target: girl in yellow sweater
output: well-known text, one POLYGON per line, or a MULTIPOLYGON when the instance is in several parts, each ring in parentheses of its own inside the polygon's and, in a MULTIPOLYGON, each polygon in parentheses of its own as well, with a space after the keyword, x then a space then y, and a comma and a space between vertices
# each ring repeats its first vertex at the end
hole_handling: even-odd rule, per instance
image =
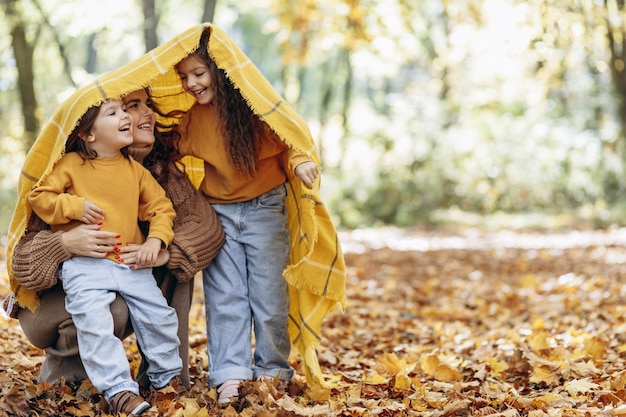
POLYGON ((116 231, 121 242, 141 244, 137 252, 137 269, 126 265, 114 251, 103 258, 76 256, 63 263, 60 276, 66 296, 66 309, 71 315, 77 329, 79 352, 86 372, 94 386, 104 394, 111 407, 111 413, 141 414, 151 406, 139 395, 138 384, 132 379, 122 342, 115 336, 110 306, 118 293, 124 298, 140 346, 149 364, 148 375, 153 388, 160 389, 175 381, 181 373, 182 363, 178 352, 179 340, 177 336, 178 324, 175 310, 168 305, 152 274, 152 269, 142 267, 154 265, 160 250, 171 243, 173 236, 172 226, 175 213, 170 200, 148 170, 128 156, 126 147, 133 143, 133 123, 120 100, 108 100, 101 105, 88 109, 66 142, 66 153, 54 166, 52 171, 29 193, 28 200, 35 213, 55 230, 68 230, 82 223, 90 224, 103 223, 101 230, 116 231), (138 225, 137 219, 150 223, 149 234, 145 241, 138 225))
POLYGON ((296 176, 310 189, 318 175, 318 166, 308 155, 291 150, 250 108, 237 89, 208 54, 207 47, 210 30, 204 30, 197 50, 176 65, 183 87, 196 101, 179 122, 181 140, 177 145, 181 154, 192 155, 204 161, 205 176, 200 188, 219 216, 226 233, 226 243, 211 265, 204 269, 203 276, 207 323, 210 385, 217 387, 220 403, 227 403, 238 395, 238 387, 242 380, 270 378, 292 379, 294 372, 288 362, 291 346, 288 332, 289 298, 287 284, 282 274, 288 262, 290 245, 286 222, 287 170, 293 169, 296 176), (252 354, 252 330, 257 344, 252 354))

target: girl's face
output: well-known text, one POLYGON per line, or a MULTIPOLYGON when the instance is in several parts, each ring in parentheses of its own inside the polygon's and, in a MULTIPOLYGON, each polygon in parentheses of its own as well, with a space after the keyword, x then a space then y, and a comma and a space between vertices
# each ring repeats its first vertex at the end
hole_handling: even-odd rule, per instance
POLYGON ((211 104, 215 93, 213 84, 213 80, 209 72, 207 65, 200 59, 194 55, 190 55, 179 62, 176 67, 178 73, 181 79, 183 89, 194 97, 199 104, 211 104))
POLYGON ((133 143, 133 132, 132 119, 125 110, 122 100, 110 100, 102 104, 96 117, 93 125, 89 133, 84 139, 87 142, 88 146, 96 151, 99 157, 112 157, 118 155, 120 150, 133 143))
POLYGON ((147 93, 144 89, 140 89, 125 96, 122 100, 125 105, 126 111, 132 118, 133 126, 133 141, 132 145, 136 147, 145 147, 153 145, 155 141, 154 131, 155 127, 155 115, 152 109, 152 102, 147 93))

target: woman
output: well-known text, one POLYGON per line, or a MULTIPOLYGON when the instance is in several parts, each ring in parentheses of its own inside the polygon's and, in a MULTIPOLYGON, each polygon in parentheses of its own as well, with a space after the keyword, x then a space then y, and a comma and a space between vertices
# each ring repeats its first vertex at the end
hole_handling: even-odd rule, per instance
MULTIPOLYGON (((153 273, 168 302, 177 312, 179 325, 178 336, 181 342, 180 355, 183 362, 182 382, 186 389, 190 388, 188 354, 188 314, 190 309, 195 273, 207 266, 217 254, 224 242, 224 232, 214 211, 181 170, 170 159, 175 153, 168 132, 162 133, 163 127, 156 125, 152 103, 146 90, 141 89, 126 95, 123 100, 133 120, 133 143, 129 149, 130 155, 151 171, 172 202, 177 215, 174 224, 174 240, 167 251, 162 251, 153 273)), ((39 294, 39 307, 34 311, 24 308, 15 309, 14 316, 18 318, 24 332, 33 345, 45 350, 46 354, 40 373, 40 381, 54 382, 63 376, 68 382, 87 378, 78 354, 75 327, 64 305, 64 293, 57 281, 57 271, 61 263, 75 255, 97 257, 104 257, 117 247, 116 233, 100 231, 98 225, 82 225, 66 233, 51 232, 49 226, 32 213, 24 235, 15 247, 12 262, 13 273, 19 285, 39 294)), ((123 338, 132 333, 127 307, 119 295, 111 306, 117 336, 123 338)), ((134 264, 138 245, 121 245, 118 254, 125 264, 134 264)), ((145 387, 149 384, 145 372, 146 367, 142 360, 137 380, 145 387)))

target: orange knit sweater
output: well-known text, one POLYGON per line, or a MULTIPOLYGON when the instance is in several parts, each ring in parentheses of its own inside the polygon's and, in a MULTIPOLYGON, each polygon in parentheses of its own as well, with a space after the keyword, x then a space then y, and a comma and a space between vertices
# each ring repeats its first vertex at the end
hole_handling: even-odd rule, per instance
POLYGON ((230 162, 230 157, 227 153, 222 133, 218 128, 218 116, 214 106, 195 103, 182 119, 179 126, 182 138, 178 146, 179 152, 184 155, 192 155, 204 161, 205 175, 199 189, 205 194, 210 203, 229 203, 247 201, 264 193, 287 181, 287 169, 293 169, 300 163, 312 160, 306 154, 293 151, 266 125, 261 139, 258 160, 258 169, 253 177, 248 177, 240 174, 230 162), (283 166, 283 161, 287 159, 291 168, 283 166))
MULTIPOLYGON (((175 214, 173 207, 162 188, 146 168, 131 158, 126 158, 121 154, 111 158, 98 158, 86 161, 77 153, 71 152, 66 154, 59 160, 50 174, 30 193, 28 198, 33 210, 46 222, 52 226, 52 230, 69 230, 82 223, 84 204, 87 198, 104 210, 104 224, 101 230, 119 232, 121 241, 140 244, 145 241, 138 224, 137 219, 151 223, 147 237, 158 238, 166 248, 173 239, 172 225, 175 214)), ((115 262, 114 253, 108 257, 115 262)))

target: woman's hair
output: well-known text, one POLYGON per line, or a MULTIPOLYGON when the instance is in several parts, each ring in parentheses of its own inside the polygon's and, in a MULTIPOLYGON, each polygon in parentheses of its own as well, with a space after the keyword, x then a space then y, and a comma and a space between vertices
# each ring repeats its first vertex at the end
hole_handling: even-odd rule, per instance
POLYGON ((210 33, 208 27, 201 35, 198 49, 192 54, 207 64, 215 91, 215 99, 217 107, 220 128, 223 133, 226 145, 226 150, 229 155, 234 166, 239 173, 245 176, 252 176, 258 169, 258 153, 260 145, 260 134, 263 130, 263 123, 252 111, 238 89, 233 84, 222 69, 218 68, 215 62, 208 53, 208 45, 210 33))
MULTIPOLYGON (((88 108, 79 120, 77 124, 68 137, 65 146, 65 152, 75 152, 79 154, 84 161, 96 159, 98 155, 96 151, 90 148, 84 139, 89 135, 101 108, 101 104, 88 108)), ((121 149, 121 153, 126 157, 128 156, 128 151, 126 147, 121 149)))
MULTIPOLYGON (((183 157, 178 151, 174 144, 179 140, 180 136, 179 132, 170 125, 163 124, 157 120, 154 132, 155 140, 152 151, 146 156, 143 162, 143 166, 150 170, 154 177, 160 184, 164 184, 167 180, 168 176, 169 162, 178 162, 183 157)), ((149 88, 144 89, 151 102, 154 113, 162 117, 168 116, 151 100, 151 92, 149 88)))

